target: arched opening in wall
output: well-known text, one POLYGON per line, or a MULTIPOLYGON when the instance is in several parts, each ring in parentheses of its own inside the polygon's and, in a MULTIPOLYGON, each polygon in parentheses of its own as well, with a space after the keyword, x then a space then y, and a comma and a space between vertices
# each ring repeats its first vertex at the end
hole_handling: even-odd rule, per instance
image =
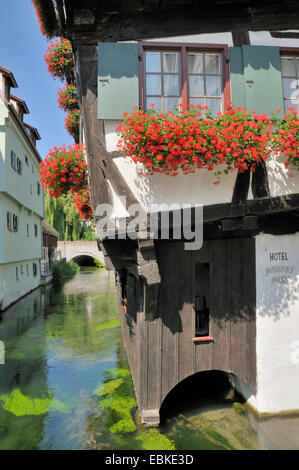
POLYGON ((204 411, 219 409, 221 407, 231 407, 234 402, 244 403, 244 398, 234 389, 231 374, 217 370, 210 370, 197 373, 183 380, 172 389, 165 398, 160 409, 160 419, 161 424, 165 423, 167 420, 179 415, 190 416, 196 413, 200 413, 204 411))
POLYGON ((81 254, 83 255, 79 255, 71 259, 73 261, 81 267, 95 267, 97 266, 95 262, 93 257, 89 255, 85 255, 81 254))

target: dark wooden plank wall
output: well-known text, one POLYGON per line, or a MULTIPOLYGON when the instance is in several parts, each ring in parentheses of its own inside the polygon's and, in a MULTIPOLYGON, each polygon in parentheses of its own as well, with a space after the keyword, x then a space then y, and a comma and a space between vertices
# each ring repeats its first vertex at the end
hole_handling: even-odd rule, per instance
MULTIPOLYGON (((140 352, 138 349, 139 339, 141 335, 139 329, 139 325, 137 324, 134 325, 133 331, 130 330, 122 302, 122 287, 118 275, 117 283, 119 314, 125 349, 129 363, 132 376, 134 384, 135 392, 139 396, 139 385, 143 378, 139 374, 139 364, 142 359, 140 352)), ((135 305, 135 301, 130 292, 127 292, 128 298, 128 303, 132 304, 133 301, 135 305)))
POLYGON ((172 388, 181 381, 197 372, 208 370, 219 370, 234 373, 246 383, 254 394, 256 389, 255 346, 255 238, 238 238, 206 241, 200 251, 185 251, 182 242, 158 242, 158 257, 161 279, 157 316, 153 321, 145 321, 144 312, 138 312, 133 336, 129 331, 122 312, 122 323, 125 343, 140 410, 159 410, 164 399, 172 388), (202 291, 196 279, 196 263, 209 263, 210 277, 210 335, 214 338, 213 342, 192 342, 195 335, 195 312, 194 307, 195 295, 201 295, 202 291))

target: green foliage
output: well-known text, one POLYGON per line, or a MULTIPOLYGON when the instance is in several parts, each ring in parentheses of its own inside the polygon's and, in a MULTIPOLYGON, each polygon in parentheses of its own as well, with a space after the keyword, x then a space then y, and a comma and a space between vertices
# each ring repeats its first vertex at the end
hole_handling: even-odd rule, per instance
POLYGON ((175 450, 175 446, 174 442, 166 436, 162 434, 156 429, 152 429, 147 432, 142 433, 135 437, 135 440, 141 442, 141 446, 142 450, 175 450))
POLYGON ((85 222, 82 222, 83 232, 80 239, 84 241, 96 241, 97 239, 95 231, 94 225, 92 222, 90 225, 85 222))
POLYGON ((122 378, 118 378, 110 381, 104 385, 94 390, 94 394, 98 395, 99 396, 104 396, 110 393, 111 393, 122 385, 123 381, 123 379, 122 378))
POLYGON ((109 320, 109 321, 99 325, 94 329, 97 331, 102 331, 104 330, 116 328, 120 326, 120 322, 118 318, 116 318, 109 320))
POLYGON ((49 195, 48 191, 45 191, 45 219, 60 233, 59 239, 65 241, 76 241, 78 240, 95 241, 96 237, 93 224, 89 224, 83 221, 81 217, 78 213, 73 201, 73 194, 58 198, 54 198, 49 195))
POLYGON ((51 395, 44 398, 33 398, 26 396, 22 393, 20 389, 14 389, 10 394, 0 395, 0 399, 3 403, 3 408, 7 411, 17 416, 34 415, 39 415, 44 414, 50 410, 54 410, 66 413, 70 411, 67 406, 60 401, 61 400, 53 399, 51 395))
POLYGON ((53 284, 57 285, 62 284, 68 280, 72 279, 76 273, 80 270, 79 266, 73 261, 72 260, 66 263, 55 262, 52 269, 53 271, 53 284))
POLYGON ((101 398, 100 404, 101 408, 107 411, 105 418, 107 427, 111 433, 123 433, 134 432, 137 428, 132 416, 131 410, 138 405, 137 404, 134 393, 133 385, 129 370, 124 371, 122 368, 116 378, 112 378, 111 375, 104 385, 102 389, 97 392, 101 398))
MULTIPOLYGON (((92 392, 100 398, 100 406, 105 411, 103 424, 105 430, 108 429, 113 437, 105 435, 105 439, 113 439, 113 446, 118 449, 163 450, 174 450, 175 446, 174 441, 163 434, 157 429, 152 429, 136 433, 137 427, 132 416, 133 409, 137 407, 131 375, 129 369, 117 368, 106 371, 105 383, 92 392), (130 433, 129 442, 125 433, 130 433)), ((100 432, 101 437, 103 432, 100 432)))
POLYGON ((98 268, 103 269, 101 268, 105 268, 105 266, 102 262, 101 260, 95 258, 94 261, 94 262, 98 268))
POLYGON ((234 402, 233 405, 233 407, 236 413, 240 415, 246 414, 247 410, 246 410, 245 406, 238 402, 234 402))

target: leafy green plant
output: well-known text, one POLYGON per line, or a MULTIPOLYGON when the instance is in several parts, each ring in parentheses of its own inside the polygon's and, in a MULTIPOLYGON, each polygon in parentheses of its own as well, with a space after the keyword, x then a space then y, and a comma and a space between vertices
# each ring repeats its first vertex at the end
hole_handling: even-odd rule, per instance
POLYGON ((76 273, 80 270, 79 266, 73 261, 71 260, 70 262, 64 263, 57 262, 53 264, 53 284, 59 285, 73 278, 76 273))
POLYGON ((245 406, 238 402, 234 402, 233 405, 233 407, 236 413, 240 415, 242 415, 246 414, 247 410, 246 410, 245 406))
POLYGON ((106 267, 105 266, 102 261, 96 258, 94 258, 94 262, 98 268, 102 269, 106 267))

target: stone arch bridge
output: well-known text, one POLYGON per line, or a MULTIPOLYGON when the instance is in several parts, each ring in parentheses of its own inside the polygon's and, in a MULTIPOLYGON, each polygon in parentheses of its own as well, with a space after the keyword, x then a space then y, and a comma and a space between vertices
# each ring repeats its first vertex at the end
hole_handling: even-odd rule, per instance
POLYGON ((59 241, 57 246, 57 250, 61 255, 61 259, 65 259, 68 263, 71 259, 81 265, 92 263, 94 259, 97 259, 104 263, 104 259, 103 252, 99 251, 98 246, 96 241, 59 241))

